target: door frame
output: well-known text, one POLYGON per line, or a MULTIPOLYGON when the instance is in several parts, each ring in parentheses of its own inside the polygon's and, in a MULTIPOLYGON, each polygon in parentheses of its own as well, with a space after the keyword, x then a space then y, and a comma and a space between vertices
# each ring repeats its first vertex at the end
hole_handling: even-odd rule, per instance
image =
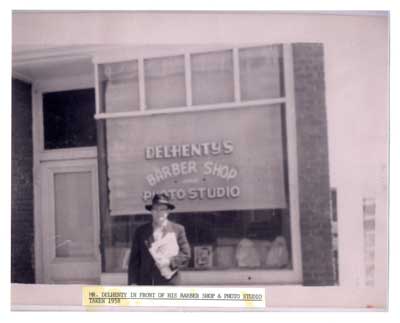
MULTIPOLYGON (((32 99, 32 127, 33 149, 33 171, 34 215, 34 249, 35 283, 45 283, 45 277, 43 241, 45 237, 43 237, 43 228, 41 227, 43 206, 42 205, 42 187, 41 189, 42 179, 41 164, 46 161, 59 160, 76 160, 95 159, 97 164, 97 146, 89 147, 62 149, 44 150, 44 143, 43 112, 43 94, 47 92, 60 91, 76 90, 95 87, 94 78, 94 74, 88 75, 80 75, 68 78, 37 79, 33 81, 31 93, 32 99)), ((96 233, 100 238, 100 228, 96 233)), ((98 185, 94 190, 98 191, 98 185)))

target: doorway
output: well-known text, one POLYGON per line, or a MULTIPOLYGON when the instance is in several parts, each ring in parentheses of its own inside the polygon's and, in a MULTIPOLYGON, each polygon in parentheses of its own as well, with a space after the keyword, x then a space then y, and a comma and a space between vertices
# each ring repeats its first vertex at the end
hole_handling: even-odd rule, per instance
POLYGON ((94 119, 95 109, 94 89, 90 87, 90 83, 79 84, 61 81, 58 87, 36 84, 33 91, 33 114, 35 195, 35 248, 36 282, 48 284, 99 284, 101 275, 100 234, 99 214, 96 124, 94 119))
POLYGON ((96 284, 100 283, 101 263, 99 248, 99 219, 98 200, 97 159, 87 159, 85 160, 73 160, 49 161, 41 164, 41 178, 42 216, 41 220, 44 280, 44 284, 96 284))

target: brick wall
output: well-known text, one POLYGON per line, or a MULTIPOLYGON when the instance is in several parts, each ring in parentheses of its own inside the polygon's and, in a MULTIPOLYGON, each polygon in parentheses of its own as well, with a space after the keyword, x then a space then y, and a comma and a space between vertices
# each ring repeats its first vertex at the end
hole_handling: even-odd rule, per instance
POLYGON ((16 283, 34 283, 34 263, 33 259, 34 245, 33 197, 33 158, 32 125, 31 90, 31 85, 14 79, 12 81, 12 179, 11 230, 11 282, 16 283))
POLYGON ((322 44, 300 44, 293 44, 293 54, 295 89, 296 119, 298 152, 299 190, 301 235, 303 272, 303 284, 308 286, 317 285, 334 285, 334 273, 332 259, 332 244, 330 214, 330 190, 328 156, 327 121, 325 99, 324 56, 322 44))

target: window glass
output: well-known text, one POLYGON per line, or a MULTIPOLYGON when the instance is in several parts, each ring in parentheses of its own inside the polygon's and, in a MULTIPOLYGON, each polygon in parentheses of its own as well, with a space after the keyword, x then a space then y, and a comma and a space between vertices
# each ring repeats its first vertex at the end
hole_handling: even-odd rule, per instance
POLYGON ((173 57, 168 57, 148 59, 144 60, 145 78, 146 108, 150 109, 156 109, 172 107, 181 107, 186 106, 185 74, 184 56, 175 56, 173 57))
POLYGON ((54 175, 55 213, 55 227, 56 233, 55 242, 56 257, 83 257, 94 256, 93 216, 92 193, 92 176, 90 172, 77 172, 73 173, 60 173, 54 175))
POLYGON ((282 52, 281 46, 265 46, 263 47, 257 47, 242 49, 239 50, 239 65, 240 75, 241 97, 242 100, 256 100, 274 98, 278 98, 284 95, 283 90, 282 52))
MULTIPOLYGON (((268 210, 230 211, 197 213, 173 213, 169 215, 169 220, 182 224, 185 228, 188 240, 191 246, 192 256, 187 270, 249 270, 254 269, 273 270, 292 269, 290 222, 288 209, 274 209, 268 210)), ((126 272, 129 258, 130 243, 135 231, 139 226, 151 221, 151 214, 143 214, 134 216, 119 216, 111 217, 111 227, 110 234, 112 238, 106 249, 106 272, 126 272)))
POLYGON ((102 111, 109 112, 123 112, 139 110, 140 105, 139 94, 138 63, 137 61, 129 61, 125 62, 102 64, 99 68, 100 92, 102 96, 100 98, 102 106, 102 111))
POLYGON ((43 93, 43 114, 44 136, 44 143, 45 149, 70 148, 92 146, 96 146, 96 125, 94 117, 95 111, 95 98, 94 89, 77 90, 45 93, 43 93))
POLYGON ((192 86, 193 104, 195 105, 214 104, 234 101, 234 88, 233 65, 232 49, 227 51, 222 51, 198 54, 191 55, 192 79, 192 86))

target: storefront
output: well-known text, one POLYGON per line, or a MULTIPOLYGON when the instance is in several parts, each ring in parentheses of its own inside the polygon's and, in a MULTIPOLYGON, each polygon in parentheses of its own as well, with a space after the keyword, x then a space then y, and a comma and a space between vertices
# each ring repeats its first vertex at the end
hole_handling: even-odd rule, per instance
POLYGON ((85 76, 32 83, 33 148, 35 269, 35 283, 82 283, 125 284, 130 242, 137 227, 150 220, 150 215, 144 208, 156 191, 169 194, 176 207, 171 219, 184 225, 192 248, 192 260, 182 276, 185 285, 282 284, 328 285, 334 284, 326 114, 324 86, 323 47, 319 44, 258 44, 253 46, 237 47, 141 49, 117 53, 99 51, 90 55, 93 70, 85 76))

